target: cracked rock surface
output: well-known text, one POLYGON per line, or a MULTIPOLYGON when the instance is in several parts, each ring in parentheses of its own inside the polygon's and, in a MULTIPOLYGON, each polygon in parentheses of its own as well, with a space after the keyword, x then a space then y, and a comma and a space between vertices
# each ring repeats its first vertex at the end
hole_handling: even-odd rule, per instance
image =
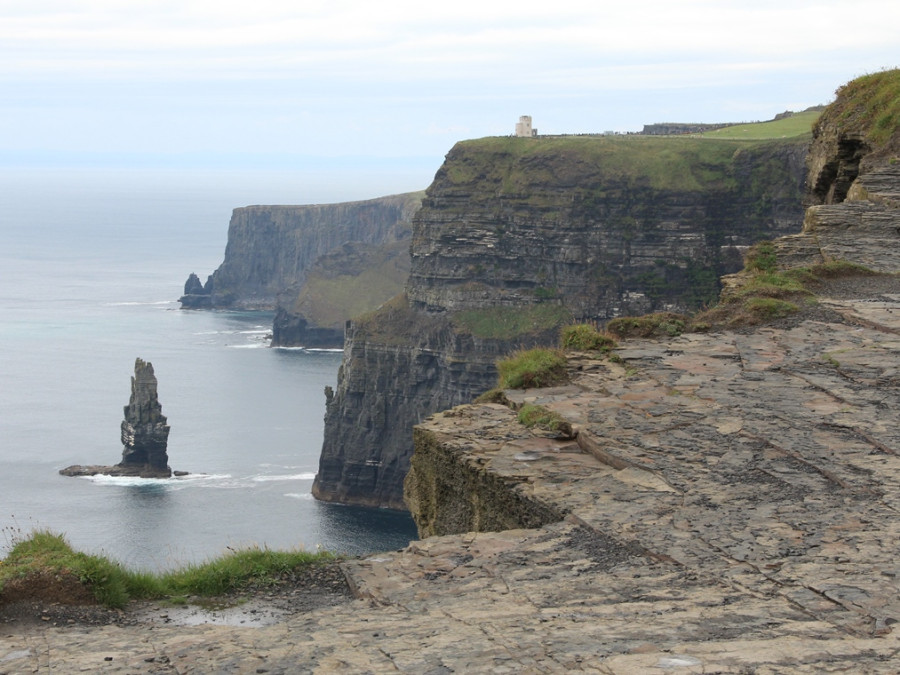
POLYGON ((342 563, 355 598, 282 615, 270 623, 183 625, 144 620, 101 626, 4 625, 0 634, 0 673, 39 672, 370 672, 374 673, 531 672, 646 673, 895 672, 900 653, 900 564, 896 558, 900 539, 900 434, 897 424, 900 341, 900 288, 891 276, 864 302, 845 289, 838 297, 821 299, 831 320, 811 319, 749 333, 691 334, 665 342, 632 341, 618 350, 621 365, 577 353, 570 358, 571 386, 508 394, 521 402, 534 400, 564 415, 579 430, 577 442, 536 435, 516 422, 513 410, 496 404, 462 406, 430 418, 416 430, 464 473, 490 475, 498 499, 540 505, 559 519, 531 529, 446 534, 415 542, 406 549, 342 563))

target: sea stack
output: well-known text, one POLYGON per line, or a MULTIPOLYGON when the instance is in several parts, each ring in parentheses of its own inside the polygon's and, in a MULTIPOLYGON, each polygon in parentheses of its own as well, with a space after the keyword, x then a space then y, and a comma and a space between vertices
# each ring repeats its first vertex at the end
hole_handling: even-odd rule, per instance
POLYGON ((157 381, 151 363, 138 358, 135 362, 135 371, 131 381, 131 393, 129 404, 124 407, 124 419, 121 425, 121 440, 124 446, 120 467, 137 469, 142 476, 167 477, 171 476, 171 470, 168 466, 167 441, 170 428, 158 400, 157 381))
MULTIPOLYGON (((129 404, 124 407, 124 419, 121 425, 121 440, 124 446, 121 463, 112 466, 96 465, 73 465, 59 471, 63 476, 90 476, 100 474, 115 476, 135 476, 145 478, 169 478, 174 474, 168 465, 167 442, 170 428, 164 415, 157 394, 157 381, 151 363, 137 358, 135 364, 135 372, 131 380, 131 393, 129 404)), ((175 471, 174 476, 188 475, 185 471, 175 471)))

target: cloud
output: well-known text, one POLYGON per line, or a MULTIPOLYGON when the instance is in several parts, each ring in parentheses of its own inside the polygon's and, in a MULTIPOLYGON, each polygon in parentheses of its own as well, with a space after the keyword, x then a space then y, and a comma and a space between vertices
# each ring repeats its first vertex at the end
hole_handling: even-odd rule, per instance
POLYGON ((534 114, 538 128, 551 132, 639 129, 643 123, 670 119, 719 121, 766 117, 787 107, 826 102, 836 87, 855 75, 897 65, 896 25, 900 24, 900 4, 893 0, 857 0, 849 12, 845 1, 634 0, 618 4, 564 0, 551 3, 494 3, 459 0, 451 3, 335 1, 316 3, 276 0, 0 0, 0 124, 17 131, 0 140, 0 152, 138 150, 203 152, 223 148, 243 153, 276 147, 279 152, 330 155, 443 155, 455 138, 510 132, 518 114, 534 114))

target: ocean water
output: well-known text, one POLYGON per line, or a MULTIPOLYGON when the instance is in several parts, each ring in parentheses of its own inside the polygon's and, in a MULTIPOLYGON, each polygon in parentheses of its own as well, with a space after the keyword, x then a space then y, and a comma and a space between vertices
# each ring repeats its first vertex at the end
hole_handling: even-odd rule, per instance
POLYGON ((182 312, 176 300, 190 271, 204 279, 222 260, 231 208, 251 203, 304 203, 329 201, 316 194, 303 194, 291 177, 145 172, 2 170, 0 174, 0 515, 0 557, 15 537, 40 527, 63 533, 80 550, 105 553, 132 568, 164 569, 213 557, 233 548, 256 545, 274 548, 324 548, 353 554, 401 548, 416 536, 408 514, 320 503, 309 495, 322 442, 325 386, 335 384, 341 353, 269 348, 270 314, 249 312, 182 312), (152 362, 159 382, 159 399, 171 429, 168 449, 171 468, 190 472, 189 476, 160 481, 131 478, 75 478, 59 476, 58 470, 72 464, 116 464, 122 456, 119 430, 136 356, 152 362))

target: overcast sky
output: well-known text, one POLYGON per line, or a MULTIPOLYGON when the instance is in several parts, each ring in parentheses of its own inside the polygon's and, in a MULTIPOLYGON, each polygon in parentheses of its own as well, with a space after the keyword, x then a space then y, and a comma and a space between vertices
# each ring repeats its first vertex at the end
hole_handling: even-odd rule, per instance
POLYGON ((512 133, 518 115, 531 114, 540 132, 553 133, 639 130, 646 123, 669 121, 711 122, 768 119, 786 109, 798 110, 831 100, 835 88, 856 76, 900 65, 900 2, 893 0, 740 1, 714 0, 545 1, 361 2, 353 0, 0 0, 0 166, 73 165, 252 168, 417 166, 426 174, 422 188, 457 140, 512 133))

